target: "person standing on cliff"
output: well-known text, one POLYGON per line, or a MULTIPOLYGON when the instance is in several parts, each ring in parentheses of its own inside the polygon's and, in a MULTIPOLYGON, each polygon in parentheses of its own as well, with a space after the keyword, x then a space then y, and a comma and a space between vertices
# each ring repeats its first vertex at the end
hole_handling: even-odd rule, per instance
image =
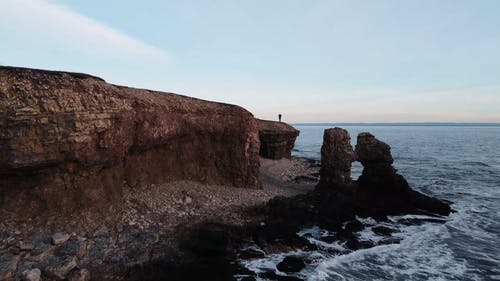
POLYGON ((279 122, 281 122, 281 118, 282 116, 283 115, 279 114, 278 115, 279 122))

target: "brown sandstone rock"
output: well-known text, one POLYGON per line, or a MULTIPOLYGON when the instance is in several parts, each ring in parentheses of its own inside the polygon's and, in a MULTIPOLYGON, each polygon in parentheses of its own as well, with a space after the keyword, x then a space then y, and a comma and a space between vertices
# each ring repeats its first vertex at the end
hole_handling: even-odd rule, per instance
POLYGON ((350 142, 350 136, 347 130, 336 127, 336 128, 325 129, 324 133, 323 144, 321 150, 320 184, 324 185, 324 184, 328 185, 336 183, 345 184, 351 182, 351 165, 354 159, 354 155, 352 146, 350 142))
POLYGON ((392 167, 393 160, 389 145, 375 138, 372 134, 364 132, 358 135, 355 153, 355 157, 364 167, 362 174, 359 179, 359 183, 365 183, 365 185, 386 187, 393 186, 393 182, 400 176, 396 174, 396 170, 392 167))
POLYGON ((368 133, 359 133, 355 151, 357 159, 364 167, 362 174, 357 181, 366 194, 363 195, 367 201, 365 204, 371 207, 373 212, 382 214, 387 213, 430 213, 444 215, 449 215, 451 211, 449 204, 411 189, 405 178, 397 173, 396 169, 392 166, 393 160, 389 145, 377 139, 372 135, 368 133))
POLYGON ((356 153, 357 160, 361 162, 363 165, 380 164, 387 164, 392 165, 393 159, 391 154, 389 145, 375 138, 372 134, 365 132, 359 134, 357 138, 356 153))
POLYGON ((257 126, 252 114, 238 106, 205 101, 180 95, 116 86, 91 75, 0 66, 0 210, 64 210, 79 207, 102 205, 121 198, 123 182, 133 186, 150 183, 157 183, 178 179, 190 179, 204 182, 252 188, 260 188, 258 177, 259 165, 258 155, 259 143, 257 126))
POLYGON ((273 159, 290 158, 292 149, 293 149, 296 138, 299 134, 299 131, 286 123, 256 119, 259 128, 260 148, 260 155, 265 158, 273 159))

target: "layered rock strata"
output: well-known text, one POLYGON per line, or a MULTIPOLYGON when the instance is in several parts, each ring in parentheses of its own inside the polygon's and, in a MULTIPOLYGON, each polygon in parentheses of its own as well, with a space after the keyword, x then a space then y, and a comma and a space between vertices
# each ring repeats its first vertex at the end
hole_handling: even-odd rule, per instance
POLYGON ((204 182, 252 188, 259 188, 258 130, 256 122, 251 113, 238 106, 205 101, 180 95, 111 85, 99 78, 83 74, 8 67, 0 67, 0 209, 7 210, 25 209, 56 210, 105 204, 120 198, 123 184, 133 187, 142 184, 163 182, 178 179, 190 179, 204 182))
POLYGON ((274 159, 290 158, 292 149, 293 149, 296 139, 300 132, 286 123, 273 121, 256 119, 259 128, 260 148, 260 155, 265 158, 274 159))
POLYGON ((351 181, 351 166, 354 159, 354 155, 352 146, 350 142, 350 136, 347 130, 336 127, 336 128, 325 129, 324 133, 323 144, 321 150, 321 159, 320 180, 322 185, 327 185, 335 183, 346 184, 351 181))

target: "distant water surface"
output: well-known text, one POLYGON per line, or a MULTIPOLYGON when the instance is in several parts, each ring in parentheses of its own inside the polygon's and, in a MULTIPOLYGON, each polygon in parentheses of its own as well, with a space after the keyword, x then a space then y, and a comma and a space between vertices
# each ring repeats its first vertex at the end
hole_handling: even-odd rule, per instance
MULTIPOLYGON (((416 225, 404 224, 411 216, 391 218, 392 222, 378 222, 368 219, 363 220, 366 228, 357 235, 362 240, 379 241, 386 238, 376 235, 370 228, 382 224, 399 230, 393 235, 399 238, 400 242, 390 242, 364 250, 342 252, 343 245, 327 245, 321 242, 318 247, 336 247, 344 254, 330 255, 321 251, 299 254, 309 256, 314 262, 295 276, 309 280, 500 280, 500 126, 343 126, 351 134, 354 147, 358 133, 368 131, 391 146, 396 168, 409 182, 412 187, 424 193, 454 202, 452 208, 457 211, 444 224, 424 222, 416 225)), ((327 126, 295 125, 301 132, 297 140, 293 155, 320 160, 323 131, 327 126)), ((261 267, 274 266, 282 257, 275 256, 256 261, 248 266, 257 270, 261 267)), ((312 241, 324 230, 313 228, 304 230, 300 233, 312 241)), ((359 176, 362 165, 356 164, 353 169, 353 178, 359 176)))

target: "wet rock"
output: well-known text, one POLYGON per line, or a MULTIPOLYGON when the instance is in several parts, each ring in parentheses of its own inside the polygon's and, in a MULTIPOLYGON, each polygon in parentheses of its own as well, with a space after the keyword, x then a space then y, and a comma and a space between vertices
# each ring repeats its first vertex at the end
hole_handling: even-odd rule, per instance
POLYGON ((63 243, 70 239, 70 235, 66 233, 57 233, 53 235, 52 236, 52 244, 54 245, 58 245, 63 243))
POLYGON ((371 229, 375 234, 385 236, 391 236, 391 235, 394 231, 394 229, 388 227, 382 226, 376 226, 371 229))
POLYGON ((242 278, 238 280, 242 281, 256 281, 255 277, 251 276, 243 276, 245 277, 240 277, 242 278))
POLYGON ((291 152, 294 146, 296 138, 299 134, 299 131, 286 123, 273 121, 256 119, 259 130, 260 148, 260 156, 271 159, 291 158, 291 152))
POLYGON ((64 280, 72 270, 78 266, 78 262, 77 258, 73 256, 74 257, 70 257, 60 260, 54 259, 58 261, 57 263, 51 264, 45 268, 45 270, 49 276, 50 276, 58 280, 64 280))
POLYGON ((332 129, 327 129, 324 131, 323 144, 321 150, 320 184, 323 185, 346 184, 351 182, 351 165, 354 159, 354 153, 350 141, 350 134, 345 130, 337 127, 332 129))
POLYGON ((258 248, 254 247, 248 247, 244 249, 243 249, 238 252, 238 255, 240 259, 246 259, 261 258, 265 256, 265 252, 258 248))
POLYGON ((357 232, 363 229, 364 227, 362 223, 358 220, 354 220, 354 221, 347 222, 345 225, 345 229, 352 232, 357 232))
POLYGON ((77 270, 73 270, 68 276, 68 281, 89 281, 90 279, 90 272, 86 269, 81 269, 77 270))
POLYGON ((294 272, 298 272, 304 268, 305 264, 302 258, 295 256, 286 256, 281 262, 277 264, 277 269, 282 272, 289 273, 294 272))
POLYGON ((24 281, 40 281, 41 279, 41 270, 37 268, 32 269, 26 270, 22 272, 21 279, 24 281))
POLYGON ((297 277, 291 276, 287 276, 279 275, 274 272, 270 271, 268 271, 261 274, 259 274, 259 277, 264 279, 267 280, 286 281, 303 281, 303 279, 297 277))

